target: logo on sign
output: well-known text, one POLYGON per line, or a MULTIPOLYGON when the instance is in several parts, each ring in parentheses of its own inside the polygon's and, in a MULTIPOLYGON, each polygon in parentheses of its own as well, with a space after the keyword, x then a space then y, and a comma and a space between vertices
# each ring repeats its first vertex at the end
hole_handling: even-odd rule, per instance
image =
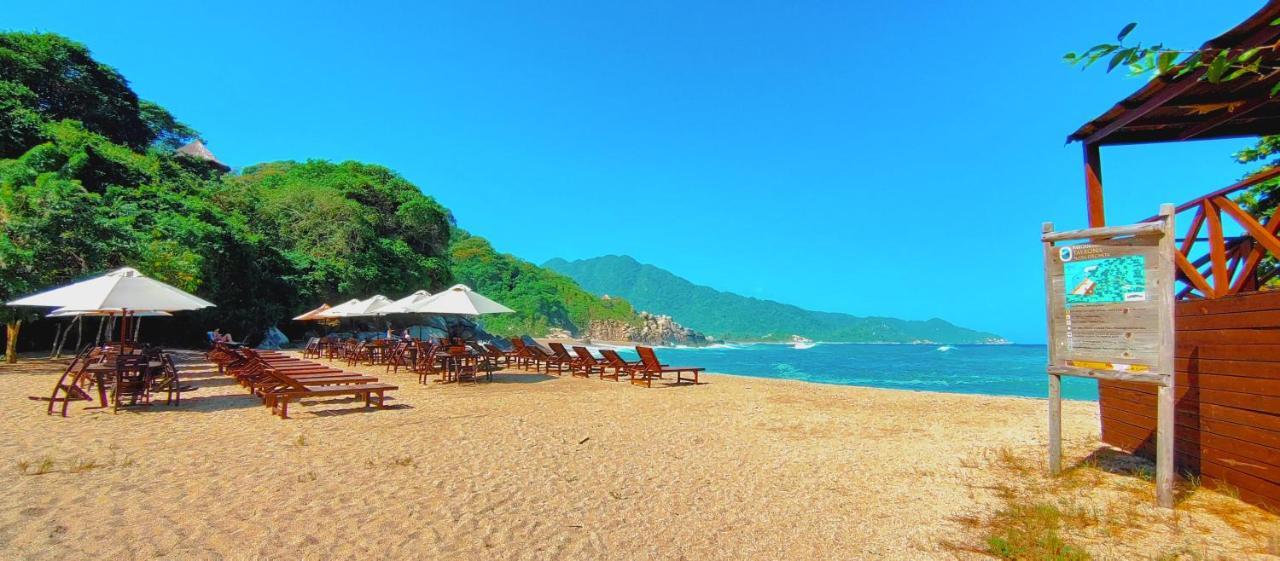
POLYGON ((1060 258, 1062 262, 1067 262, 1072 260, 1073 256, 1073 252, 1071 247, 1062 247, 1059 251, 1060 258))

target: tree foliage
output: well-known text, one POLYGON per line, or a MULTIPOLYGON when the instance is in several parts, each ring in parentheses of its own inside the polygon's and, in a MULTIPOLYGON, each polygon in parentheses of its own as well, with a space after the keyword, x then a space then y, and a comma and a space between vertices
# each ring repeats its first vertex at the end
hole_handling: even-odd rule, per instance
MULTIPOLYGON (((172 149, 198 136, 161 106, 139 99, 119 72, 94 60, 84 46, 55 34, 0 33, 0 302, 126 265, 215 302, 216 308, 175 316, 162 332, 151 332, 152 342, 192 345, 213 325, 250 339, 274 324, 289 330, 288 318, 323 301, 333 302, 380 293, 394 298, 421 288, 436 291, 459 279, 519 311, 492 323, 507 333, 544 334, 550 326, 576 330, 592 318, 635 318, 626 303, 601 303, 566 278, 494 251, 486 242, 460 231, 452 246, 453 219, 449 211, 404 178, 385 167, 355 162, 306 161, 257 164, 235 174, 211 163, 178 154, 172 149)), ((0 318, 11 324, 39 317, 33 310, 0 306, 0 318)))
MULTIPOLYGON (((1266 62, 1260 55, 1263 51, 1273 49, 1273 44, 1249 48, 1228 48, 1197 50, 1185 50, 1169 48, 1160 43, 1148 46, 1141 43, 1126 43, 1127 38, 1138 24, 1130 22, 1117 33, 1116 42, 1101 43, 1079 53, 1067 52, 1063 58, 1066 63, 1086 69, 1098 62, 1106 60, 1106 73, 1125 66, 1133 76, 1166 76, 1177 77, 1203 70, 1199 79, 1212 83, 1230 82, 1237 79, 1259 77, 1269 75, 1280 69, 1266 62)), ((1271 89, 1272 97, 1280 91, 1280 82, 1271 89)), ((1272 21, 1270 25, 1280 25, 1280 20, 1272 21)))

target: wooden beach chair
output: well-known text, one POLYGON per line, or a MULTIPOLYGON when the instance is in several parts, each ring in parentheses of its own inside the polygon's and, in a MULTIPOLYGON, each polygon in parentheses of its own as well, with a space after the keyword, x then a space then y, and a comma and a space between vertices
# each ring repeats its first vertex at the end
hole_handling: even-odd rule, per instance
POLYGON ((637 346, 636 348, 641 360, 641 365, 631 371, 631 383, 637 385, 642 384, 650 388, 653 377, 661 378, 661 374, 672 373, 676 375, 675 383, 691 382, 698 385, 698 375, 706 368, 698 367, 672 367, 661 364, 652 348, 637 346), (693 377, 689 379, 682 378, 684 373, 690 373, 693 377))
POLYGON ((371 407, 372 397, 375 393, 378 397, 377 408, 384 408, 385 392, 397 390, 397 386, 383 383, 342 384, 336 385, 315 385, 292 379, 286 376, 277 377, 283 386, 264 395, 264 402, 272 409, 272 413, 278 415, 283 419, 288 419, 288 406, 290 402, 313 397, 328 397, 350 395, 357 398, 364 397, 365 407, 371 407))
POLYGON ((525 347, 528 354, 536 365, 540 364, 545 366, 544 371, 551 375, 553 366, 556 368, 555 375, 561 375, 570 368, 570 363, 556 356, 547 350, 538 345, 529 345, 525 347))
POLYGON ((632 371, 642 366, 642 361, 628 361, 621 357, 615 350, 609 349, 600 349, 600 353, 606 365, 614 370, 612 374, 602 373, 601 378, 610 378, 616 381, 620 381, 620 375, 630 375, 632 371))
POLYGON ((559 363, 567 366, 567 370, 574 376, 578 375, 576 368, 578 361, 576 357, 570 354, 565 346, 561 343, 556 342, 552 342, 547 345, 551 348, 552 355, 559 363))
POLYGON ((574 346, 573 349, 576 356, 573 363, 573 375, 589 378, 594 373, 601 374, 602 380, 606 373, 607 366, 605 362, 593 356, 587 348, 582 346, 574 346))

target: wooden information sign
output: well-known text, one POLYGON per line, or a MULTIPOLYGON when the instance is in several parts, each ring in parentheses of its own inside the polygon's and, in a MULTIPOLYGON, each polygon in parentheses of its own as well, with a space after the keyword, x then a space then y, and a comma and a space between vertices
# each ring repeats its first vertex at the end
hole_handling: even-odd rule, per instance
POLYGON ((1049 347, 1049 469, 1054 476, 1061 472, 1061 375, 1158 385, 1157 442, 1157 502, 1162 506, 1173 507, 1174 353, 1174 286, 1175 278, 1173 216, 1173 205, 1162 205, 1159 221, 1133 225, 1058 232, 1047 222, 1042 232, 1049 347))

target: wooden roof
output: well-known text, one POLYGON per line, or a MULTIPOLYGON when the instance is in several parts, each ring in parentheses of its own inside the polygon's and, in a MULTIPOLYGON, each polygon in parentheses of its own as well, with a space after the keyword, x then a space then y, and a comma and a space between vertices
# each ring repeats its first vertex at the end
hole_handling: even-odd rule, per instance
MULTIPOLYGON (((1141 143, 1280 134, 1280 101, 1270 95, 1271 88, 1280 78, 1280 72, 1262 77, 1250 77, 1214 84, 1201 80, 1205 68, 1178 77, 1158 76, 1100 116, 1085 124, 1068 137, 1068 142, 1080 141, 1095 145, 1141 143)), ((1229 48, 1242 50, 1264 45, 1273 45, 1280 41, 1280 27, 1270 23, 1280 17, 1280 1, 1272 1, 1233 29, 1203 44, 1201 51, 1229 48)), ((1257 55, 1263 59, 1263 66, 1280 66, 1280 49, 1265 49, 1257 55)))

